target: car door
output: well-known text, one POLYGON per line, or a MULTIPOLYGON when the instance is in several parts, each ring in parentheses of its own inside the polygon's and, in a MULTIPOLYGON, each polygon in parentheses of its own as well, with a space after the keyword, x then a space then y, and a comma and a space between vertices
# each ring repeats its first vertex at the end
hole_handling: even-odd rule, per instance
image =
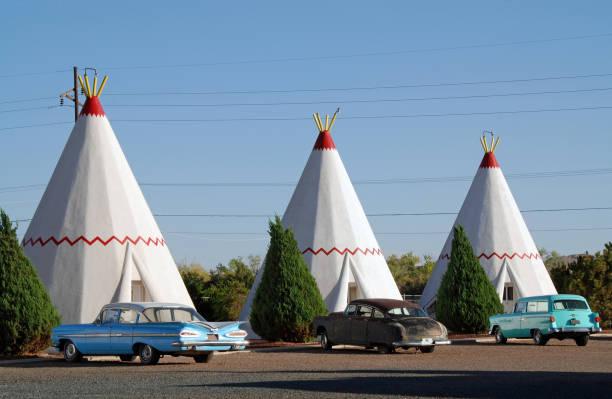
POLYGON ((110 340, 111 327, 117 320, 119 313, 119 309, 104 309, 95 323, 89 326, 87 333, 87 351, 82 353, 97 354, 107 354, 111 353, 110 340))
POLYGON ((515 304, 515 308, 513 313, 508 315, 503 318, 503 323, 500 322, 504 336, 511 338, 521 336, 521 320, 526 309, 526 302, 519 301, 515 304))
POLYGON ((351 330, 351 343, 359 345, 367 345, 367 334, 368 322, 370 319, 373 311, 372 307, 363 305, 358 305, 357 310, 357 314, 352 318, 350 326, 351 330))
POLYGON ((118 323, 111 324, 110 342, 111 352, 114 354, 129 354, 133 353, 133 333, 138 315, 138 311, 131 309, 121 309, 121 312, 119 316, 118 323))
POLYGON ((329 337, 332 342, 339 344, 349 343, 351 339, 351 321, 353 317, 355 317, 357 309, 357 305, 353 304, 349 304, 342 315, 338 317, 331 319, 332 327, 332 336, 329 337))
POLYGON ((522 315, 521 319, 520 336, 525 337, 529 337, 532 335, 532 331, 538 329, 545 333, 547 333, 549 323, 548 304, 548 300, 531 300, 527 302, 526 312, 522 315))

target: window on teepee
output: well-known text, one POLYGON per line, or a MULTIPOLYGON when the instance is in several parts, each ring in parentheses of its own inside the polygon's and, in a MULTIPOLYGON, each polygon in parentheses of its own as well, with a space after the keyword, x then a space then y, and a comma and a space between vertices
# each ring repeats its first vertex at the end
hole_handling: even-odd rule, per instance
POLYGON ((513 288, 514 288, 512 284, 506 284, 504 288, 503 297, 503 301, 513 301, 514 299, 514 295, 513 288))

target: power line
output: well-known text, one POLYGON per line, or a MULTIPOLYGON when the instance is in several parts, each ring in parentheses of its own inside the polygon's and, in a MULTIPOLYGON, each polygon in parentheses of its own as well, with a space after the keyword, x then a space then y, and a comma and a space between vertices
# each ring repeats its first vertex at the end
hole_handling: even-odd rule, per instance
MULTIPOLYGON (((424 113, 419 114, 395 115, 364 115, 344 116, 338 119, 349 120, 391 119, 412 119, 417 118, 440 117, 473 116, 499 115, 512 114, 535 113, 558 112, 563 112, 593 110, 603 110, 612 109, 612 106, 593 106, 589 107, 579 107, 557 108, 524 110, 496 111, 465 112, 428 114, 424 113)), ((220 118, 198 119, 113 119, 113 122, 164 123, 201 123, 224 122, 267 122, 302 121, 311 120, 311 117, 247 117, 243 118, 220 118)))
POLYGON ((157 65, 102 67, 99 69, 108 70, 127 70, 150 69, 183 68, 190 68, 214 66, 239 65, 252 64, 294 62, 322 60, 347 59, 369 57, 390 56, 417 53, 439 52, 483 48, 490 48, 554 42, 600 38, 612 36, 612 33, 560 37, 555 38, 493 43, 483 43, 454 46, 420 49, 411 49, 392 51, 345 54, 339 54, 324 56, 294 57, 270 59, 252 60, 222 61, 203 63, 157 65))
MULTIPOLYGON (((200 217, 223 218, 268 218, 274 216, 270 214, 226 214, 192 213, 190 214, 154 214, 155 217, 200 217)), ((407 216, 429 216, 452 215, 457 215, 459 212, 421 212, 407 213, 403 212, 381 213, 366 214, 366 216, 371 217, 407 216)), ((603 210, 612 210, 612 207, 585 207, 581 208, 562 208, 542 209, 524 210, 520 213, 562 212, 588 211, 603 210)))
POLYGON ((23 108, 4 110, 0 110, 0 114, 5 113, 19 112, 35 110, 46 109, 52 109, 61 107, 61 105, 55 105, 51 106, 43 106, 35 107, 23 108))
POLYGON ((74 124, 74 122, 51 122, 47 123, 35 124, 18 126, 4 127, 0 128, 0 131, 23 129, 29 128, 40 127, 52 126, 61 125, 74 124))
MULTIPOLYGON (((138 184, 142 187, 293 187, 298 183, 294 181, 292 182, 188 182, 182 183, 160 182, 142 182, 138 184)), ((398 184, 437 183, 471 181, 474 176, 443 176, 441 177, 424 177, 402 178, 353 180, 353 185, 375 185, 398 184)), ((566 177, 582 176, 612 174, 612 168, 600 168, 598 169, 587 169, 535 172, 517 173, 513 173, 505 175, 506 179, 530 179, 543 178, 566 177)), ((5 193, 30 190, 44 188, 45 184, 33 184, 29 185, 13 186, 0 187, 0 194, 5 193)))
POLYGON ((335 104, 372 103, 399 102, 447 100, 488 98, 522 96, 543 95, 566 94, 607 91, 612 90, 612 86, 607 88, 598 88, 567 90, 544 91, 509 93, 501 93, 478 95, 446 96, 424 97, 381 99, 340 100, 295 101, 285 102, 247 103, 219 103, 197 104, 190 103, 188 104, 107 104, 106 107, 119 107, 126 108, 133 107, 137 108, 162 107, 166 107, 170 108, 175 107, 179 108, 192 107, 223 107, 246 106, 270 106, 293 105, 335 104))
MULTIPOLYGON (((200 91, 189 91, 137 92, 129 93, 113 92, 105 93, 105 97, 112 96, 155 96, 178 95, 205 95, 238 94, 269 94, 338 91, 363 91, 393 89, 420 88, 454 86, 459 86, 482 85, 508 83, 522 83, 538 81, 583 79, 588 78, 607 77, 612 76, 612 73, 599 73, 597 74, 567 75, 517 79, 474 81, 413 84, 387 85, 375 86, 347 87, 326 88, 278 89, 244 90, 200 91)), ((7 100, 0 102, 2 104, 30 102, 42 100, 58 100, 57 96, 52 97, 40 97, 25 99, 19 99, 7 100)))
MULTIPOLYGON (((346 54, 337 54, 325 56, 293 57, 252 60, 222 61, 202 63, 156 65, 124 66, 110 66, 97 68, 103 70, 131 70, 154 69, 193 68, 201 67, 235 65, 275 63, 344 59, 371 57, 390 56, 419 53, 426 53, 487 48, 493 48, 544 43, 603 38, 612 36, 612 33, 595 34, 570 36, 552 38, 490 43, 480 43, 463 45, 418 49, 409 49, 390 51, 346 54)), ((62 73, 71 71, 71 69, 60 69, 62 70, 5 74, 0 75, 0 78, 7 78, 33 76, 38 76, 62 73)))
POLYGON ((167 95, 207 95, 250 94, 279 94, 288 93, 340 91, 361 91, 376 90, 437 87, 483 85, 494 84, 523 83, 539 81, 562 80, 582 79, 586 78, 607 77, 612 76, 612 73, 600 73, 598 74, 564 75, 517 79, 493 80, 452 82, 413 84, 388 85, 374 86, 338 87, 334 88, 272 89, 248 90, 197 91, 173 91, 141 92, 127 93, 113 92, 105 93, 105 96, 144 96, 167 95))

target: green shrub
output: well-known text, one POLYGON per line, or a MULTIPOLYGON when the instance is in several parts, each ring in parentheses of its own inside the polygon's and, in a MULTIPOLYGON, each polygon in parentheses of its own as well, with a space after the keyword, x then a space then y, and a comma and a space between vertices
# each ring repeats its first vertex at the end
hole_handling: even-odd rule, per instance
POLYGON ((605 328, 612 328, 612 241, 605 244, 603 251, 597 252, 593 255, 590 254, 580 255, 577 260, 566 266, 566 265, 556 267, 551 270, 551 276, 556 287, 559 293, 575 294, 580 295, 586 298, 592 311, 598 312, 602 320, 601 326, 605 328))
POLYGON ((60 323, 60 317, 52 303, 49 296, 36 271, 30 261, 25 255, 17 237, 16 231, 5 212, 0 209, 0 354, 15 355, 42 350, 49 346, 52 328, 60 323))
POLYGON ((315 316, 328 314, 326 308, 315 280, 311 274, 294 237, 291 229, 284 230, 280 219, 277 215, 274 222, 270 221, 269 226, 270 242, 268 251, 264 261, 265 268, 254 298, 251 312, 250 321, 253 331, 263 338, 270 340, 281 340, 295 342, 302 342, 308 339, 312 333, 312 321, 315 316))
POLYGON ((503 308, 498 295, 481 265, 461 225, 457 225, 454 229, 451 254, 447 270, 443 276, 437 297, 436 308, 436 318, 443 323, 451 330, 455 332, 474 333, 485 331, 490 327, 488 317, 495 314, 503 313, 503 308))

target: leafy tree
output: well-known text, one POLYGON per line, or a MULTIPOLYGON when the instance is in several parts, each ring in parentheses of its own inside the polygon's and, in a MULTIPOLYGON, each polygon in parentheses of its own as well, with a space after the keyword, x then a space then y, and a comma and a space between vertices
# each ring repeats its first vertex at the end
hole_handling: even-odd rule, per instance
POLYGON ((566 263, 560 255, 560 254, 555 251, 549 252, 546 248, 541 248, 539 251, 546 268, 549 272, 553 269, 557 267, 563 267, 566 263))
POLYGON ((457 225, 454 229, 451 254, 447 270, 442 278, 441 284, 438 292, 436 306, 436 317, 452 331, 472 333, 484 331, 489 327, 488 317, 503 312, 503 307, 493 286, 486 274, 473 250, 468 238, 461 225, 457 225))
POLYGON ((0 354, 13 355, 42 350, 49 346, 52 328, 60 323, 60 317, 52 303, 48 294, 35 269, 23 252, 23 248, 18 241, 16 230, 12 225, 6 213, 0 209, 0 354))
POLYGON ((393 254, 387 258, 387 263, 398 287, 402 294, 408 294, 417 295, 421 294, 433 269, 435 263, 432 260, 431 256, 427 255, 424 256, 425 262, 419 266, 421 259, 413 254, 411 251, 401 256, 393 254))
POLYGON ((212 311, 209 304, 206 299, 205 291, 210 280, 210 274, 204 270, 202 266, 196 263, 193 263, 189 265, 186 264, 179 266, 179 272, 197 311, 206 318, 212 311))
POLYGON ((249 264, 245 263, 240 256, 230 260, 228 266, 220 264, 213 270, 207 273, 200 264, 183 265, 178 267, 184 282, 198 312, 210 321, 233 320, 238 318, 254 279, 261 260, 259 256, 249 255, 248 260, 249 264))
POLYGON ((294 237, 292 230, 283 228, 280 218, 276 215, 275 222, 269 221, 270 244, 265 260, 265 267, 260 284, 255 294, 251 312, 250 321, 253 330, 263 338, 271 340, 281 340, 295 342, 305 341, 312 335, 312 321, 315 316, 324 315, 327 311, 316 282, 311 274, 294 237))
POLYGON ((586 298, 592 310, 598 312, 602 320, 602 325, 608 327, 612 327, 612 242, 607 242, 602 252, 598 252, 593 255, 588 254, 580 255, 575 262, 552 269, 550 274, 559 293, 571 293, 580 295, 586 298))

